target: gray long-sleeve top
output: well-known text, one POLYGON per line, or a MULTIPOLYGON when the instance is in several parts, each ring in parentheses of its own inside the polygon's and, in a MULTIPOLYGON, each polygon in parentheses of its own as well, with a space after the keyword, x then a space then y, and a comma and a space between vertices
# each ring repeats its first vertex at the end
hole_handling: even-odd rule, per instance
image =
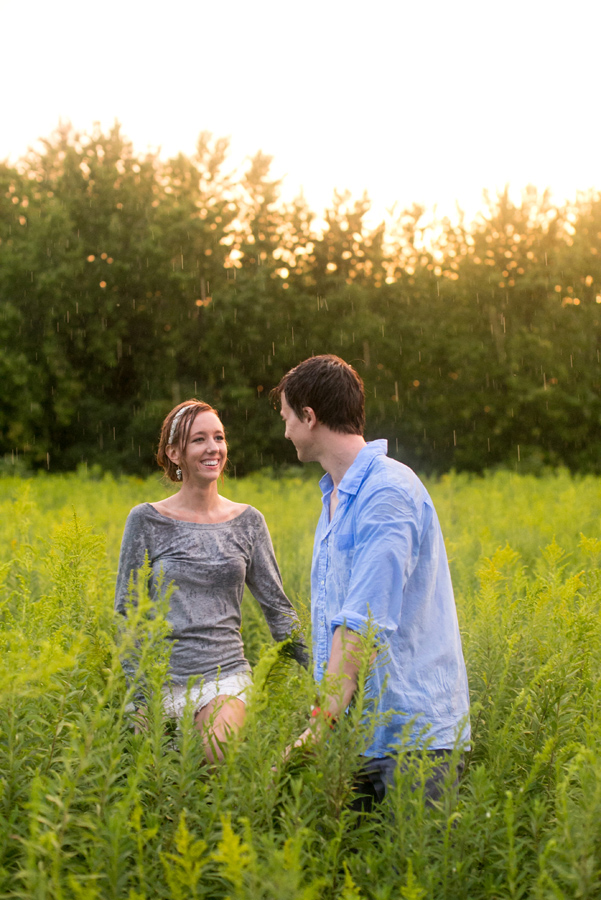
MULTIPOLYGON (((298 628, 298 616, 284 592, 268 529, 262 513, 250 506, 234 519, 221 523, 203 524, 173 519, 162 515, 148 502, 132 508, 126 523, 121 549, 115 599, 115 610, 125 616, 130 599, 128 589, 132 572, 134 580, 148 553, 151 570, 149 589, 151 597, 156 597, 157 582, 162 572, 162 591, 172 582, 175 587, 169 601, 168 620, 171 626, 170 677, 173 683, 185 685, 189 677, 201 675, 207 681, 251 669, 245 657, 241 633, 241 605, 245 582, 261 606, 273 638, 280 642, 298 628)), ((302 643, 296 647, 295 657, 303 664, 307 663, 306 649, 302 643)))

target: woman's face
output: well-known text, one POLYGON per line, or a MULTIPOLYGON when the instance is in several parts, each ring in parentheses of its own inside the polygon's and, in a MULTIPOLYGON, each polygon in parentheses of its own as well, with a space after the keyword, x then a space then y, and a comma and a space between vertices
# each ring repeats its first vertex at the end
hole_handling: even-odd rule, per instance
POLYGON ((186 447, 181 458, 181 466, 184 477, 191 480, 207 482, 217 481, 225 466, 227 458, 227 446, 223 426, 218 416, 214 412, 204 411, 197 414, 191 425, 186 447))

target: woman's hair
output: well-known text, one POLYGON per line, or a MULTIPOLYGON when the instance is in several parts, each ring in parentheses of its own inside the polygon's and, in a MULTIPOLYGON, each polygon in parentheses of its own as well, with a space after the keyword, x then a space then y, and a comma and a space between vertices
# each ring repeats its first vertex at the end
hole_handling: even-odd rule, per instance
POLYGON ((157 462, 163 469, 167 478, 174 482, 179 483, 176 473, 177 465, 169 459, 166 451, 168 444, 177 445, 182 453, 186 448, 192 423, 198 413, 211 412, 219 417, 218 411, 206 403, 195 398, 184 401, 172 409, 166 417, 162 425, 157 454, 157 462))

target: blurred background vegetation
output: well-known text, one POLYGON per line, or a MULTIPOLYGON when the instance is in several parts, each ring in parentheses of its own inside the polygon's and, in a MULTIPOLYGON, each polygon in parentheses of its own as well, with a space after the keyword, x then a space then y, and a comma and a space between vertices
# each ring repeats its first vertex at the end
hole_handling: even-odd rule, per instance
POLYGON ((601 472, 601 194, 581 195, 573 205, 559 207, 533 189, 516 206, 506 194, 489 200, 487 209, 474 223, 428 220, 420 206, 400 213, 389 227, 367 227, 368 199, 336 194, 321 224, 302 198, 285 204, 270 173, 270 158, 259 152, 241 175, 227 170, 228 141, 202 133, 194 158, 137 154, 116 125, 109 134, 97 129, 85 135, 63 127, 16 165, 0 164, 0 456, 8 470, 71 470, 83 464, 117 472, 142 474, 153 468, 159 422, 172 405, 193 395, 217 405, 227 428, 234 474, 296 461, 267 395, 286 370, 311 354, 334 352, 353 364, 364 378, 367 391, 368 438, 388 437, 391 453, 424 473, 512 466, 531 473, 560 464, 579 471, 601 472))

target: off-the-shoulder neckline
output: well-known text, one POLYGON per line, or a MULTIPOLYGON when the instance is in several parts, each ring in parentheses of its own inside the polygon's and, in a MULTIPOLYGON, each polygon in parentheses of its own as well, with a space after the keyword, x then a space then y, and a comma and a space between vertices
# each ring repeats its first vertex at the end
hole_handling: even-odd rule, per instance
POLYGON ((162 519, 179 524, 192 525, 204 528, 208 527, 211 528, 219 527, 229 525, 236 522, 248 513, 253 508, 248 504, 245 509, 235 517, 222 521, 224 522, 204 523, 194 522, 165 515, 158 510, 156 508, 151 502, 145 502, 144 506, 148 507, 158 516, 162 519))

